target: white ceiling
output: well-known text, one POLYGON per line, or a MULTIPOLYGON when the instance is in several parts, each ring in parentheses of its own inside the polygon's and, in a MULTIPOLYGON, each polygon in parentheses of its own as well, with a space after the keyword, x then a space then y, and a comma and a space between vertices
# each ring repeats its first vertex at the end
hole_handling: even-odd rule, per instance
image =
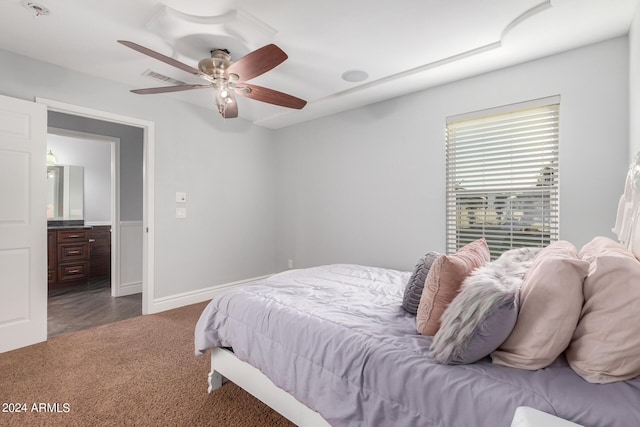
MULTIPOLYGON (((32 0, 0 0, 0 48, 82 72, 124 83, 132 89, 161 86, 164 82, 140 75, 148 69, 188 83, 201 83, 198 78, 115 43, 119 39, 130 40, 195 67, 214 48, 228 48, 234 60, 268 43, 276 43, 290 58, 279 66, 251 82, 308 100, 304 110, 292 110, 238 97, 239 116, 260 126, 278 128, 371 103, 610 38, 627 34, 638 0, 400 0, 390 1, 350 0, 116 0, 38 0, 34 2, 50 9, 50 15, 37 17, 25 5, 32 0), (365 81, 355 83, 344 81, 341 76, 347 70, 363 70, 369 75, 365 81)), ((215 110, 210 89, 167 94, 139 95, 150 97, 167 96, 210 108, 218 120, 223 120, 215 110)))

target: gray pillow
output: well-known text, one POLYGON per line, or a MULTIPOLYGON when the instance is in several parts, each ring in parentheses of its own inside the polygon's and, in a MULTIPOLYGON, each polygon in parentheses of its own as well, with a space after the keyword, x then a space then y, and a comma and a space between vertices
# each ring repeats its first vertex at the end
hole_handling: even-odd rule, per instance
POLYGON ((440 254, 436 252, 427 252, 417 263, 409 280, 406 285, 402 305, 403 308, 408 312, 415 315, 420 301, 426 278, 433 263, 439 256, 440 254))
POLYGON ((477 269, 464 281, 458 294, 442 315, 440 328, 435 336, 430 349, 432 355, 437 362, 445 364, 466 364, 475 362, 487 356, 501 345, 507 338, 515 326, 518 314, 518 295, 525 276, 540 248, 520 248, 505 252, 500 258, 477 269))

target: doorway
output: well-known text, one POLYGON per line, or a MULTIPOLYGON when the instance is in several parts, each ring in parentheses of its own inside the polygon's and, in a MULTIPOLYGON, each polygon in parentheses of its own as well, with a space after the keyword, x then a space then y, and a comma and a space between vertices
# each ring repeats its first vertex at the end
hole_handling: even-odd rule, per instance
MULTIPOLYGON (((153 312, 153 184, 154 169, 153 165, 154 131, 154 123, 148 121, 59 102, 40 98, 36 98, 36 102, 46 105, 50 116, 57 113, 77 119, 91 120, 99 123, 98 127, 113 124, 135 129, 141 133, 142 147, 141 194, 124 196, 116 193, 115 202, 111 207, 117 211, 112 216, 112 221, 117 221, 112 228, 112 272, 113 282, 119 286, 112 286, 112 296, 118 296, 138 293, 142 293, 142 314, 147 314, 153 312), (138 284, 121 279, 131 272, 131 266, 121 264, 123 259, 132 259, 130 252, 123 255, 123 249, 131 246, 131 241, 139 241, 138 246, 133 245, 134 249, 139 255, 132 258, 139 260, 141 279, 138 284), (141 199, 142 216, 140 221, 129 219, 130 211, 122 209, 117 201, 125 197, 141 199), (140 239, 132 238, 139 232, 140 239)), ((119 144, 112 144, 113 156, 122 159, 122 153, 117 153, 125 148, 122 139, 119 144)), ((114 173, 115 181, 113 187, 117 191, 121 187, 119 182, 119 173, 114 173)), ((112 162, 113 167, 117 166, 119 162, 112 162)), ((92 130, 92 134, 103 134, 92 130)))
POLYGON ((125 136, 125 143, 135 145, 124 150, 130 157, 126 167, 135 171, 125 170, 125 180, 120 180, 120 138, 105 135, 53 127, 52 124, 76 129, 81 127, 95 131, 102 129, 83 118, 71 117, 50 112, 47 140, 48 161, 47 212, 49 242, 53 242, 53 247, 49 246, 48 323, 48 338, 59 335, 131 318, 142 314, 142 231, 142 198, 133 202, 140 205, 137 210, 138 221, 128 221, 135 226, 125 229, 124 234, 128 235, 129 247, 123 248, 128 257, 123 258, 119 239, 111 236, 123 234, 120 212, 120 193, 118 183, 130 187, 139 187, 142 194, 142 132, 134 132, 132 140, 117 127, 107 124, 102 133, 125 136), (88 238, 88 243, 60 243, 60 233, 66 237, 74 230, 60 224, 79 223, 78 234, 88 238), (80 253, 82 247, 88 248, 84 262, 71 255, 73 248, 80 253), (123 286, 122 263, 128 273, 123 286), (66 274, 74 269, 83 270, 75 274, 66 274), (130 236, 137 228, 137 239, 130 236), (62 256, 58 251, 64 248, 62 256))

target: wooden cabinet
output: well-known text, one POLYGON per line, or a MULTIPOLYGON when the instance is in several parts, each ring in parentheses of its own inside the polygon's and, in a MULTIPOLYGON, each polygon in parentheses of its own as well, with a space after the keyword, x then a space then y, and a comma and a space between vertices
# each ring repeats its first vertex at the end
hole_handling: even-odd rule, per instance
POLYGON ((95 226, 91 228, 74 228, 52 229, 48 231, 48 277, 49 289, 56 289, 86 283, 91 278, 109 277, 111 273, 111 226, 95 226))
POLYGON ((111 226, 94 226, 91 230, 89 235, 90 249, 90 277, 92 278, 109 277, 111 273, 111 226))
POLYGON ((57 270, 57 232, 50 230, 47 237, 48 259, 48 283, 51 284, 56 282, 57 270))
POLYGON ((50 230, 48 236, 49 288, 54 289, 70 286, 82 283, 86 283, 90 275, 90 260, 89 229, 80 228, 74 229, 50 230))

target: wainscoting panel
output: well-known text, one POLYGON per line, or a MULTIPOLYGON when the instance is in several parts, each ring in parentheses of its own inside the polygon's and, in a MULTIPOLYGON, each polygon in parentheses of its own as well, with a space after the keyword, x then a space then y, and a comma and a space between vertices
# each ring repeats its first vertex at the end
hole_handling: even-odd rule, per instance
POLYGON ((143 252, 143 221, 121 221, 119 225, 119 255, 120 259, 119 280, 119 288, 116 292, 117 296, 129 295, 142 292, 143 252))

